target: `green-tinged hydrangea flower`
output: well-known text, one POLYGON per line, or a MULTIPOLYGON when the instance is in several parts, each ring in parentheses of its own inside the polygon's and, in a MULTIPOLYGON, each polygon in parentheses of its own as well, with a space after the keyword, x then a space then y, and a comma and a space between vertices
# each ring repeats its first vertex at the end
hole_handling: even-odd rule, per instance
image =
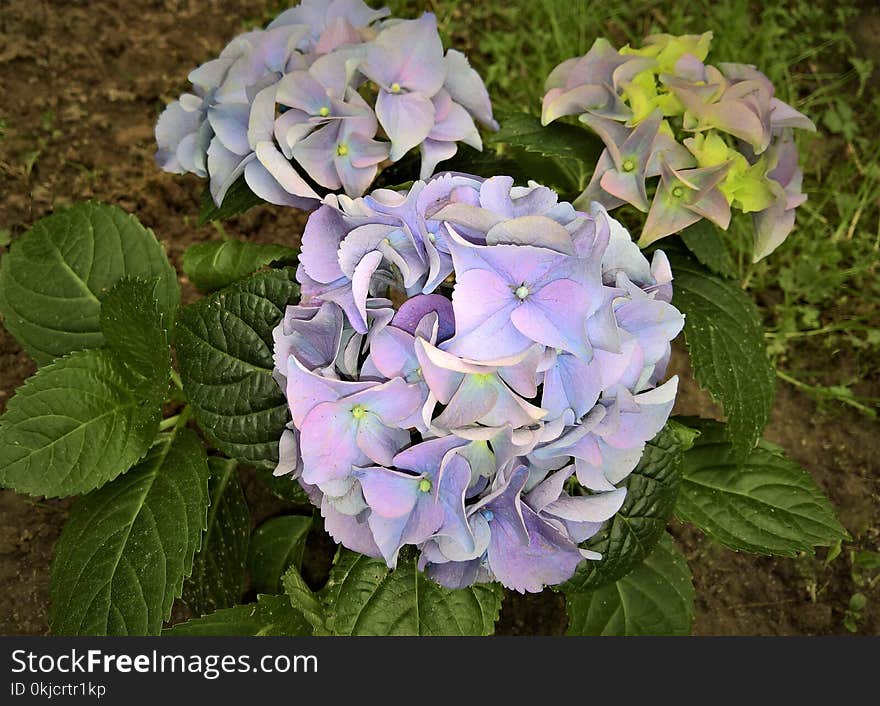
POLYGON ((706 64, 713 33, 698 35, 651 34, 640 48, 626 46, 617 51, 606 40, 598 38, 586 56, 567 60, 555 68, 547 79, 542 114, 543 124, 573 114, 600 136, 607 148, 598 161, 592 180, 575 205, 584 209, 594 200, 610 209, 627 203, 648 214, 640 244, 644 246, 705 218, 726 229, 733 209, 752 215, 755 227, 754 260, 764 258, 784 241, 794 224, 794 210, 807 198, 799 191, 802 178, 791 133, 792 128, 816 129, 809 119, 774 96, 774 87, 767 77, 751 65, 727 63, 716 66, 706 64))

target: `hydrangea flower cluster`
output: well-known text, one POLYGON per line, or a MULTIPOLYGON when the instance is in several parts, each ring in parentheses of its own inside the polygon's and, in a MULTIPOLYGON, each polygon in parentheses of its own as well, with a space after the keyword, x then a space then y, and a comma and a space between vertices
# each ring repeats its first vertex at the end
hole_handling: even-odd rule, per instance
POLYGON ((311 215, 304 233, 297 278, 301 285, 301 304, 289 307, 274 333, 276 373, 293 417, 281 440, 277 475, 293 474, 320 508, 328 532, 344 546, 395 565, 402 546, 415 545, 420 551, 420 567, 443 586, 458 587, 496 579, 513 590, 535 592, 570 578, 581 560, 600 557, 578 547, 621 507, 626 489, 616 487, 637 465, 645 444, 666 424, 677 390, 677 378, 663 382, 672 340, 683 327, 683 315, 671 305, 672 277, 667 258, 658 249, 649 263, 624 228, 599 205, 582 213, 544 186, 516 187, 508 176, 478 177, 447 172, 402 192, 380 189, 359 200, 341 197, 339 207, 324 205, 311 215))
POLYGON ((481 150, 483 145, 474 121, 497 130, 485 85, 462 53, 452 49, 444 52, 433 13, 412 21, 388 18, 388 9, 372 10, 361 0, 305 0, 277 16, 265 29, 245 33, 228 44, 219 57, 200 66, 188 75, 193 88, 167 107, 156 124, 157 161, 164 170, 177 173, 191 172, 210 179, 210 192, 218 206, 231 186, 243 175, 249 188, 259 197, 274 204, 309 209, 320 204, 319 188, 356 197, 365 193, 383 164, 397 161, 413 148, 420 148, 422 178, 432 174, 437 163, 454 155, 459 141, 481 150))
POLYGON ((705 217, 726 230, 731 217, 731 207, 753 215, 755 234, 754 258, 757 262, 781 244, 794 226, 795 210, 805 199, 792 128, 816 130, 811 120, 774 96, 774 86, 755 66, 735 63, 705 64, 713 33, 701 35, 674 36, 662 34, 647 37, 644 48, 615 50, 606 40, 598 38, 586 55, 560 63, 547 78, 541 119, 545 125, 563 116, 575 115, 601 137, 606 147, 597 165, 591 183, 575 205, 598 201, 610 209, 628 203, 648 214, 640 242, 643 246, 677 232, 705 217), (650 205, 645 180, 660 176, 650 205))

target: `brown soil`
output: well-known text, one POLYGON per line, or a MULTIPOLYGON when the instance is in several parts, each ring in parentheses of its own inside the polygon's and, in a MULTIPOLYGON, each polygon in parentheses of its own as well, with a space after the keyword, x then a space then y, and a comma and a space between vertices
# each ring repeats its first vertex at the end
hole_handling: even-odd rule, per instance
MULTIPOLYGON (((262 22, 271 0, 150 0, 133 4, 119 0, 90 1, 4 0, 0 14, 0 226, 16 237, 53 208, 92 197, 124 207, 156 231, 176 265, 187 245, 217 236, 213 227, 195 225, 202 184, 197 178, 164 175, 153 164, 153 125, 161 107, 184 89, 187 71, 215 54, 241 27, 241 17, 262 22)), ((779 559, 728 552, 690 528, 676 524, 672 530, 689 559, 697 589, 696 634, 829 634, 846 632, 841 621, 855 587, 849 551, 878 548, 880 529, 880 427, 847 407, 820 414, 810 399, 781 383, 767 436, 802 464, 828 494, 856 542, 845 545, 842 555, 826 566, 822 549, 818 558, 779 559)), ((49 562, 70 501, 38 501, 0 490, 0 634, 47 634, 49 562)), ((511 596, 506 602, 498 632, 509 634, 559 633, 566 627, 559 597, 549 592, 536 597, 511 596)), ((224 224, 228 232, 261 241, 297 242, 304 220, 302 214, 282 209, 262 208, 224 224)), ((35 367, 13 339, 0 328, 0 407, 35 367)), ((677 412, 712 414, 715 407, 686 375, 677 412)), ((862 634, 880 634, 880 590, 873 590, 858 629, 862 634)), ((879 397, 876 371, 859 394, 879 397)), ((262 499, 256 511, 264 517, 276 506, 262 499)), ((196 295, 191 285, 182 280, 185 301, 196 295)), ((680 354, 673 367, 684 374, 687 365, 680 354)))

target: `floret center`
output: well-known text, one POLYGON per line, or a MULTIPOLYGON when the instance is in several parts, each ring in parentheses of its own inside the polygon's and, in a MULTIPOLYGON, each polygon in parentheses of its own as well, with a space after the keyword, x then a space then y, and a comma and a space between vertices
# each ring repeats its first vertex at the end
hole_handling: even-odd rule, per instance
POLYGON ((425 478, 420 481, 418 485, 419 491, 423 493, 428 493, 432 488, 432 483, 429 479, 425 478))
POLYGON ((319 111, 320 116, 325 117, 329 116, 330 112, 330 109, 326 106, 322 106, 319 111))
POLYGON ((360 419, 366 414, 366 410, 364 406, 360 405, 357 405, 352 408, 351 413, 355 419, 360 419))
POLYGON ((521 300, 525 300, 528 296, 530 292, 529 288, 525 284, 521 284, 520 286, 516 288, 515 293, 516 297, 521 300))
POLYGON ((347 156, 349 149, 347 145, 341 142, 336 149, 336 154, 339 156, 347 156))
POLYGON ((401 87, 400 84, 396 82, 392 84, 390 88, 391 92, 395 93, 399 93, 401 91, 401 87))
POLYGON ((622 165, 623 172, 632 172, 635 168, 636 164, 634 159, 629 158, 625 160, 622 165))

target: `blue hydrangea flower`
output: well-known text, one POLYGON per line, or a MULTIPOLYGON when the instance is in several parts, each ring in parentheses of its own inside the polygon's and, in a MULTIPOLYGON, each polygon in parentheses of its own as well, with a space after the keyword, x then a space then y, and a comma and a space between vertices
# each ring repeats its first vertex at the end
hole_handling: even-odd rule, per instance
POLYGON ((429 177, 438 163, 455 155, 460 142, 482 150, 482 142, 475 121, 490 129, 497 129, 486 88, 463 54, 451 49, 445 55, 433 13, 414 20, 389 19, 387 9, 372 10, 361 0, 306 0, 280 14, 266 29, 250 31, 232 40, 217 58, 194 70, 189 76, 193 89, 168 106, 156 123, 157 162, 164 170, 176 173, 190 172, 209 178, 212 197, 219 206, 232 184, 242 177, 254 194, 271 203, 305 209, 316 208, 328 193, 358 197, 365 193, 381 169, 416 148, 420 151, 422 179, 429 177))
POLYGON ((290 307, 275 332, 276 376, 287 398, 293 420, 280 440, 278 474, 296 477, 322 512, 328 532, 341 544, 394 565, 404 545, 418 547, 420 567, 441 584, 455 588, 494 579, 517 591, 536 591, 569 578, 581 561, 601 558, 580 548, 620 507, 627 491, 619 486, 636 465, 646 444, 665 424, 674 402, 677 379, 664 380, 671 342, 683 327, 683 316, 671 305, 672 274, 661 250, 648 262, 626 231, 599 203, 581 212, 541 185, 515 186, 511 178, 443 174, 403 191, 379 190, 365 197, 324 205, 311 215, 305 230, 297 276, 302 288, 302 304, 290 307))

